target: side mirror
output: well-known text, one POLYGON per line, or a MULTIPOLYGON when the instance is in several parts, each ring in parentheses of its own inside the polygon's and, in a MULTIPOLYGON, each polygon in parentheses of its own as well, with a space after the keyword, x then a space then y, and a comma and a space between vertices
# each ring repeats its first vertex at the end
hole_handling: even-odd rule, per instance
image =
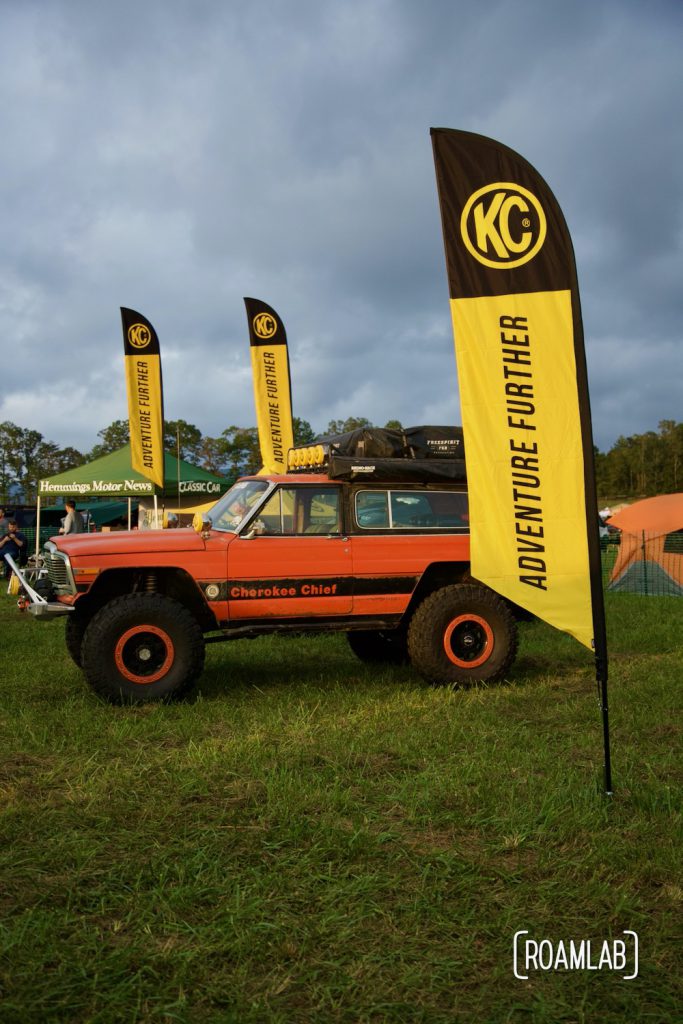
POLYGON ((204 540, 209 538, 212 526, 212 520, 207 516, 198 512, 193 516, 193 528, 204 540))
POLYGON ((257 537, 264 535, 266 529, 264 524, 261 520, 257 520, 252 524, 252 528, 246 533, 241 535, 241 539, 247 540, 251 540, 257 537))

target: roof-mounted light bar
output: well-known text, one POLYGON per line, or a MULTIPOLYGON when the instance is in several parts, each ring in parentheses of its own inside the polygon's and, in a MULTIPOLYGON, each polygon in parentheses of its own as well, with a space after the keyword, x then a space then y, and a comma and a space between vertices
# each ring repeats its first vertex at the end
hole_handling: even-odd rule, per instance
POLYGON ((329 445, 324 444, 315 445, 289 449, 288 454, 288 470, 315 469, 320 469, 326 464, 329 454, 329 445))

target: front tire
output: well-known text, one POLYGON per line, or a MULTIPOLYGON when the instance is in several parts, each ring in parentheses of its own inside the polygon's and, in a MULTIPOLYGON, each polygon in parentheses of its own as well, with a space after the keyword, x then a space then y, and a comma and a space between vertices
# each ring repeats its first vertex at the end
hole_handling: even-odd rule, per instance
POLYGON ((178 697, 189 690, 203 670, 205 649, 201 628, 192 614, 182 604, 160 593, 128 594, 112 600, 93 617, 84 634, 81 650, 83 670, 89 683, 98 694, 113 703, 130 704, 167 700, 178 697))
POLYGON ((507 604, 494 592, 482 586, 460 584, 445 587, 429 595, 419 606, 413 616, 408 630, 408 652, 413 666, 429 683, 454 686, 480 681, 495 682, 506 674, 514 660, 517 649, 517 630, 513 616, 507 604))
POLYGON ((65 624, 65 641, 68 652, 75 664, 82 669, 82 646, 84 635, 88 625, 88 620, 74 612, 67 616, 65 624))

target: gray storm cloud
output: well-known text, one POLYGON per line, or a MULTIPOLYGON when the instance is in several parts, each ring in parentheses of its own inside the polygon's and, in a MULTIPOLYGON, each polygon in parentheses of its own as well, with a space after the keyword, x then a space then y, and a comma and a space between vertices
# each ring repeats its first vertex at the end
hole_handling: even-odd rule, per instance
POLYGON ((217 1, 104 5, 56 1, 0 7, 3 164, 0 199, 4 243, 0 252, 0 324, 5 350, 20 353, 3 371, 0 417, 40 431, 50 439, 88 451, 102 426, 127 414, 118 306, 137 308, 153 321, 161 339, 167 416, 192 421, 206 434, 255 422, 242 295, 258 295, 281 312, 289 337, 295 413, 322 430, 330 418, 361 414, 377 422, 459 421, 456 377, 429 126, 459 127, 496 137, 528 158, 546 179, 562 204, 576 246, 596 441, 604 450, 620 435, 654 429, 660 419, 681 419, 682 350, 680 342, 683 133, 680 120, 682 7, 675 3, 583 2, 457 3, 358 0, 285 5, 257 1, 238 10, 217 1))

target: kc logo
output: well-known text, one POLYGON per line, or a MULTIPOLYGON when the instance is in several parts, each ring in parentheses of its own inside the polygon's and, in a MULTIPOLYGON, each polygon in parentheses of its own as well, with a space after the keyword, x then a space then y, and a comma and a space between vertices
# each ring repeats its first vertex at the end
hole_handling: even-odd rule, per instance
POLYGON ((253 319, 253 328, 255 333, 259 338, 268 339, 274 336, 277 330, 277 322, 273 316, 265 312, 259 312, 253 319))
POLYGON ((464 244, 473 257, 486 266, 498 269, 510 269, 520 266, 529 261, 539 252, 545 240, 547 227, 545 214, 539 201, 531 192, 519 185, 508 182, 497 182, 483 187, 470 196, 462 212, 460 226, 464 244))
POLYGON ((140 323, 138 323, 131 326, 128 330, 128 339, 131 346, 137 349, 143 349, 151 342, 151 333, 148 327, 140 323))

